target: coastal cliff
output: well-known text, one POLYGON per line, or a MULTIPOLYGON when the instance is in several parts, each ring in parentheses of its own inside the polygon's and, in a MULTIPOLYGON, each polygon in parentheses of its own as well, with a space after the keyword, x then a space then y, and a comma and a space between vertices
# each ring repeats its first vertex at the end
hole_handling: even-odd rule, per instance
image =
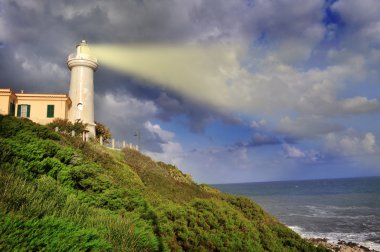
POLYGON ((28 120, 5 116, 0 117, 0 250, 13 251, 28 250, 65 251, 69 250, 104 251, 271 251, 329 251, 324 247, 315 245, 305 240, 267 213, 258 205, 249 199, 225 194, 209 186, 196 184, 189 175, 184 174, 174 166, 155 161, 135 150, 127 149, 121 151, 111 150, 93 143, 83 143, 81 139, 58 133, 28 120))

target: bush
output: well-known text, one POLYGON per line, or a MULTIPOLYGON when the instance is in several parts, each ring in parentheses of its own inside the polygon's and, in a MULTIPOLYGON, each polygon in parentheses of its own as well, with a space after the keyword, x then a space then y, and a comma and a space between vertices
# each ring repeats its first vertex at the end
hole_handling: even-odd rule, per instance
POLYGON ((76 135, 78 135, 85 131, 87 124, 82 123, 80 120, 77 120, 73 123, 71 122, 67 119, 55 118, 51 123, 47 124, 48 127, 54 130, 57 126, 60 132, 72 133, 70 132, 74 131, 76 135))
POLYGON ((112 137, 112 135, 108 127, 107 127, 103 124, 99 122, 95 122, 96 126, 95 125, 96 137, 98 137, 102 136, 105 143, 109 143, 109 141, 112 137))
MULTIPOLYGON (((92 208, 80 201, 76 196, 65 191, 61 186, 59 182, 47 176, 42 176, 33 184, 19 177, 0 170, 0 212, 0 225, 2 225, 3 213, 8 213, 4 216, 10 216, 10 213, 15 212, 24 220, 33 220, 39 223, 39 219, 47 217, 57 219, 70 220, 75 229, 86 230, 97 230, 98 236, 108 241, 112 244, 113 250, 120 251, 156 251, 158 246, 158 241, 153 232, 152 227, 137 214, 132 214, 125 211, 120 215, 107 211, 92 208)), ((0 251, 13 247, 17 250, 33 250, 34 247, 27 243, 41 243, 33 238, 16 237, 21 233, 11 229, 22 227, 19 225, 8 226, 7 230, 0 228, 0 251), (24 243, 23 247, 15 247, 13 239, 24 243)), ((29 229, 38 234, 41 239, 52 239, 39 230, 29 229)), ((52 250, 48 246, 46 250, 52 250)))
POLYGON ((47 127, 36 124, 28 120, 5 116, 0 117, 0 250, 58 250, 86 251, 90 250, 139 251, 185 251, 327 251, 322 248, 317 248, 302 239, 295 233, 266 213, 250 199, 223 194, 205 185, 198 185, 174 166, 155 161, 137 151, 126 149, 122 152, 115 151, 55 132, 47 127))
POLYGON ((0 212, 0 250, 5 251, 43 251, 41 250, 53 251, 111 251, 111 245, 100 237, 97 231, 93 229, 81 229, 66 219, 51 216, 40 219, 32 218, 26 221, 18 216, 6 215, 0 212))
POLYGON ((48 129, 47 127, 37 124, 26 118, 16 118, 12 116, 8 116, 0 115, 0 137, 8 138, 12 137, 16 135, 20 132, 28 132, 32 135, 38 138, 44 139, 59 140, 61 136, 55 132, 48 129))

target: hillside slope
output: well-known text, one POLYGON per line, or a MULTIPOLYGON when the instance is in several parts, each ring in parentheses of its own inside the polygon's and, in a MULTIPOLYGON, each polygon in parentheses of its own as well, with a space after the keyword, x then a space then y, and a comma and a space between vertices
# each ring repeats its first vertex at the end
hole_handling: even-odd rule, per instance
POLYGON ((66 251, 170 251, 327 251, 321 247, 315 247, 263 211, 257 204, 246 198, 227 195, 205 185, 198 185, 174 166, 154 161, 134 150, 115 151, 90 143, 85 143, 78 139, 65 134, 60 134, 27 120, 0 115, 0 250, 11 251, 27 250, 66 251))

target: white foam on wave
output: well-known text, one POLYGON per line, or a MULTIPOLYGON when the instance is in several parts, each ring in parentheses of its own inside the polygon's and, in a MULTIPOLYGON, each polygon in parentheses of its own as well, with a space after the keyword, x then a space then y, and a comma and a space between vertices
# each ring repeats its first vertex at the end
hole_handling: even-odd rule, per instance
POLYGON ((305 205, 305 207, 314 210, 320 209, 324 209, 323 212, 325 209, 340 210, 357 210, 361 211, 366 210, 371 210, 375 211, 380 210, 380 208, 376 207, 358 206, 344 206, 326 205, 321 206, 311 205, 305 205))
POLYGON ((366 240, 369 239, 367 238, 379 236, 379 234, 374 232, 362 233, 350 233, 332 232, 328 232, 324 233, 320 232, 306 231, 301 227, 297 226, 287 226, 291 229, 297 233, 301 235, 301 237, 306 238, 325 238, 330 242, 336 244, 337 244, 339 240, 342 240, 348 242, 353 242, 377 251, 380 251, 380 243, 376 243, 371 241, 366 240))
POLYGON ((305 207, 308 213, 291 213, 287 215, 292 216, 296 216, 312 218, 327 218, 350 219, 364 219, 368 218, 372 219, 378 217, 377 213, 376 208, 359 207, 340 207, 327 205, 322 207, 323 206, 319 206, 307 205, 305 207), (367 214, 358 214, 358 211, 364 212, 365 210, 367 214), (356 212, 343 212, 348 210, 353 210, 356 212), (336 212, 336 210, 340 211, 342 212, 336 212))
POLYGON ((365 219, 370 218, 374 218, 378 217, 374 215, 361 215, 353 216, 343 215, 345 216, 339 215, 332 215, 334 214, 329 215, 313 214, 311 215, 307 214, 303 214, 291 213, 293 214, 288 214, 288 216, 296 216, 312 218, 329 218, 346 219, 365 219))

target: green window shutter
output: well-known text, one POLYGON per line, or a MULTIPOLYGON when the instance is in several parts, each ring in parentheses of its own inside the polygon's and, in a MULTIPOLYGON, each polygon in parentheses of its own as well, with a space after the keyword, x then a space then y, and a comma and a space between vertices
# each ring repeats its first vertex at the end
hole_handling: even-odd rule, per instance
POLYGON ((54 105, 47 105, 47 117, 49 118, 53 118, 54 116, 54 105))
POLYGON ((18 105, 17 108, 17 117, 21 117, 21 105, 18 105))
POLYGON ((30 112, 31 106, 29 105, 27 105, 27 118, 31 117, 30 116, 30 112))
POLYGON ((15 105, 12 101, 10 104, 10 113, 8 113, 12 116, 16 115, 15 114, 15 105))

